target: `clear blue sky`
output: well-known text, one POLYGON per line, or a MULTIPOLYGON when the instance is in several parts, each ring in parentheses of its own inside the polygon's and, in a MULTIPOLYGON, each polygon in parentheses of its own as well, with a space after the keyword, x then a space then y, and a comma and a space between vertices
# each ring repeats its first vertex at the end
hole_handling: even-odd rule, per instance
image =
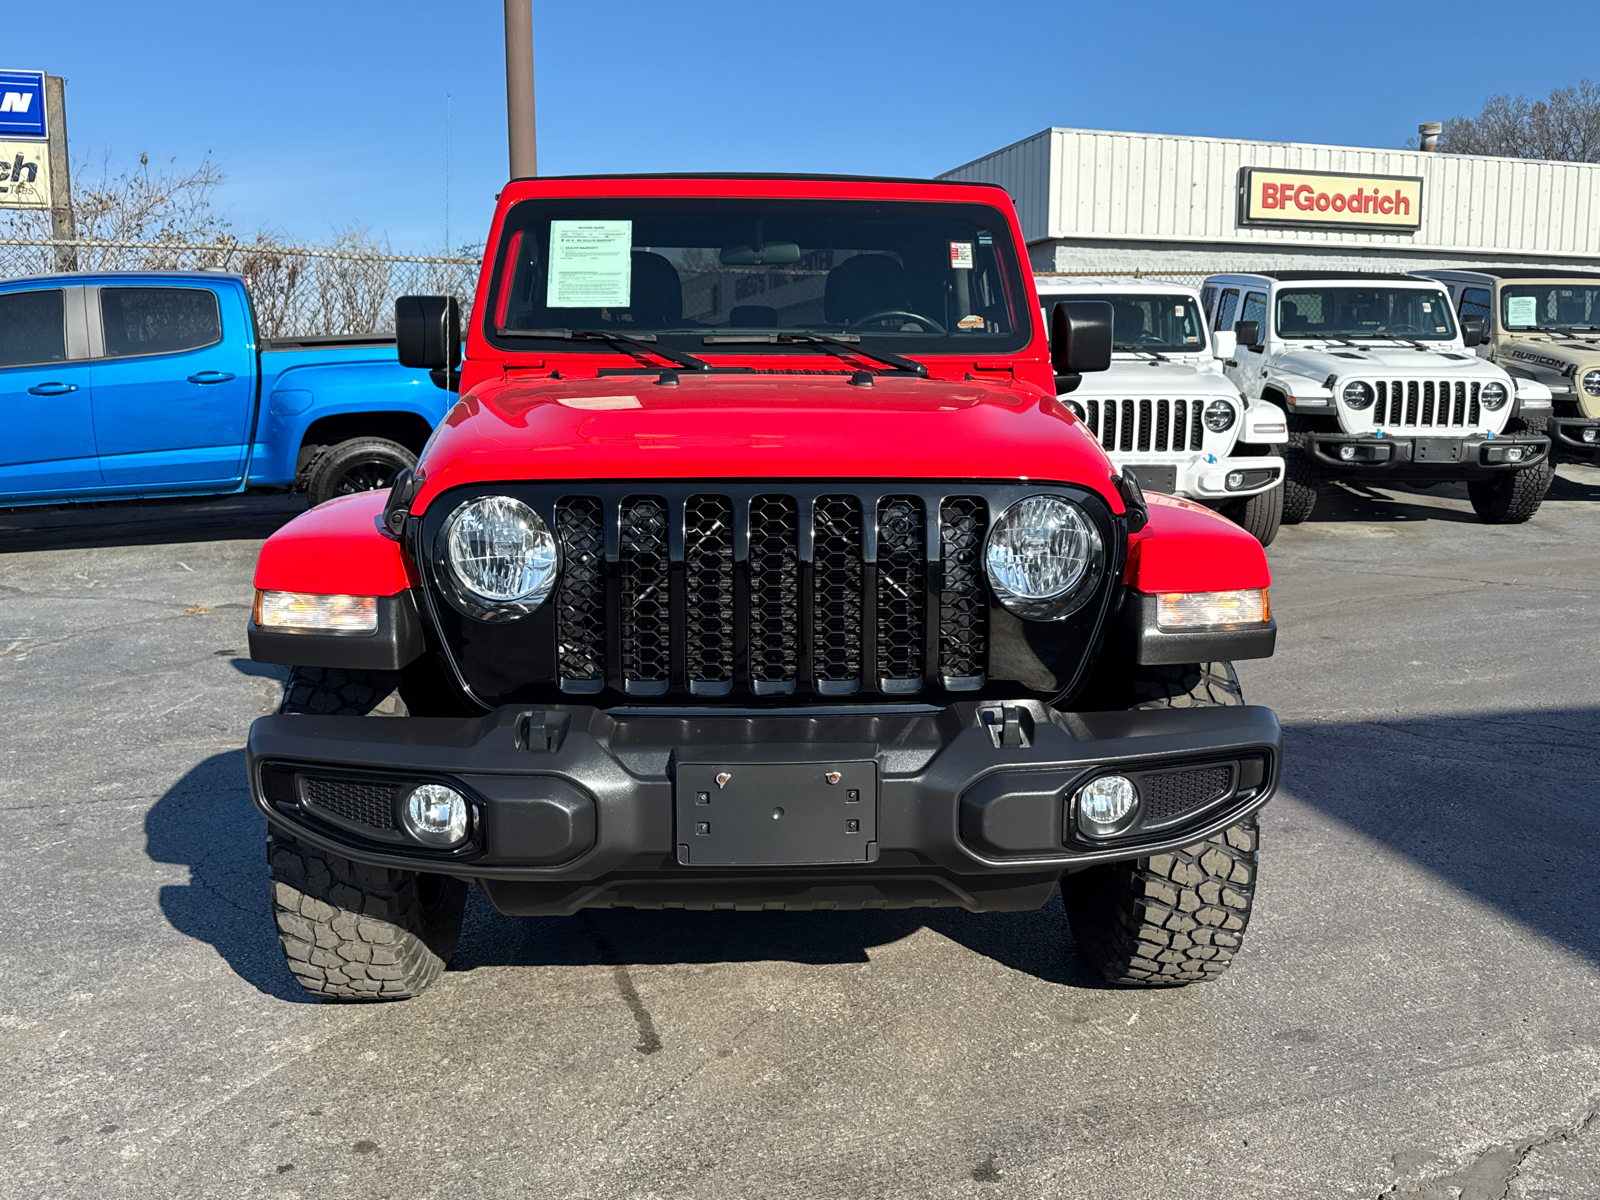
MULTIPOLYGON (((1420 121, 1476 112, 1491 92, 1537 96, 1600 73, 1600 3, 1330 4, 1051 4, 1004 0, 913 3, 558 3, 534 0, 541 171, 547 174, 629 171, 769 170, 931 175, 1053 125, 1379 146, 1401 146, 1420 121)), ((131 167, 141 154, 191 167, 208 151, 229 177, 217 199, 241 232, 262 226, 307 240, 356 222, 412 253, 444 244, 445 95, 451 94, 451 241, 480 239, 506 171, 502 4, 497 0, 443 2, 79 0, 67 10, 43 0, 10 0, 1 65, 66 75, 75 170, 131 167)))

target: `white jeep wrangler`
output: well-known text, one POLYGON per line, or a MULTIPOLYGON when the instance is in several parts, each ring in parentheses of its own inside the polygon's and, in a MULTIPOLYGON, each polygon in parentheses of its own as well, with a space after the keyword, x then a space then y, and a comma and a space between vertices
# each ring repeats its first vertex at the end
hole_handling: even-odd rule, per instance
POLYGON ((1283 444, 1287 439, 1285 412, 1265 399, 1246 400, 1224 374, 1220 361, 1234 352, 1233 336, 1208 334, 1198 290, 1181 284, 1134 279, 1084 281, 1043 274, 1034 277, 1047 322, 1056 303, 1073 298, 1109 302, 1113 310, 1113 358, 1110 370, 1087 377, 1058 398, 1086 424, 1119 469, 1131 467, 1142 488, 1186 497, 1220 510, 1268 546, 1277 533, 1283 501, 1283 444))
POLYGON ((1513 378, 1472 351, 1484 332, 1480 321, 1460 325, 1440 284, 1410 275, 1315 271, 1212 275, 1200 290, 1213 331, 1235 333, 1236 351, 1224 370, 1243 394, 1285 406, 1289 425, 1282 521, 1296 524, 1311 515, 1320 485, 1335 477, 1426 485, 1448 480, 1466 481, 1472 506, 1483 523, 1523 523, 1536 512, 1553 478, 1549 440, 1543 433, 1543 418, 1549 415, 1550 390, 1534 380, 1513 378))

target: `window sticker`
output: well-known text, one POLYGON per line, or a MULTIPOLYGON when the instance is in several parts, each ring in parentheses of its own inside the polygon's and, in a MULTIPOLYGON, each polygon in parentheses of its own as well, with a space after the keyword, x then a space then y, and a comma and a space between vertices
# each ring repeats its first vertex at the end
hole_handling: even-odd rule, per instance
POLYGON ((952 269, 972 269, 974 264, 973 255, 973 244, 969 242, 959 242, 953 241, 949 243, 950 255, 950 265, 952 269))
POLYGON ((547 296, 547 308, 627 307, 630 303, 632 233, 630 220, 552 220, 550 224, 549 266, 547 296))
POLYGON ((1537 298, 1529 296, 1512 296, 1507 299, 1507 324, 1515 326, 1532 326, 1537 324, 1537 298))
POLYGON ((973 314, 961 318, 957 323, 957 328, 965 330, 984 328, 984 318, 980 315, 973 314))

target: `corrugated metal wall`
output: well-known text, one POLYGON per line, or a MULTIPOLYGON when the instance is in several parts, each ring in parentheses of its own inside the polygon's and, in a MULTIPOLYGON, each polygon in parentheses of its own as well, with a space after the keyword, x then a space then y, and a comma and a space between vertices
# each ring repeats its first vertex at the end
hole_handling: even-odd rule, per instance
POLYGON ((999 183, 1014 196, 1029 241, 1096 238, 1310 248, 1379 247, 1395 250, 1600 257, 1600 165, 1455 156, 1402 151, 1055 128, 946 173, 945 178, 999 183), (1414 233, 1280 229, 1239 226, 1237 218, 1240 169, 1245 166, 1423 177, 1422 228, 1414 233))

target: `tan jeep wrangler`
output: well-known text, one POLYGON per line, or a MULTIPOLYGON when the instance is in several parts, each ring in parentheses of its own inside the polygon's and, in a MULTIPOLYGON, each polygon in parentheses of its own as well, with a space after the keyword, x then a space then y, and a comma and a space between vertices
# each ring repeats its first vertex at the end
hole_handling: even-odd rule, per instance
POLYGON ((1537 380, 1551 389, 1553 410, 1546 426, 1554 455, 1591 462, 1600 443, 1600 274, 1558 271, 1546 268, 1487 268, 1418 272, 1447 286, 1463 321, 1476 317, 1483 320, 1486 334, 1477 351, 1515 377, 1537 380))

